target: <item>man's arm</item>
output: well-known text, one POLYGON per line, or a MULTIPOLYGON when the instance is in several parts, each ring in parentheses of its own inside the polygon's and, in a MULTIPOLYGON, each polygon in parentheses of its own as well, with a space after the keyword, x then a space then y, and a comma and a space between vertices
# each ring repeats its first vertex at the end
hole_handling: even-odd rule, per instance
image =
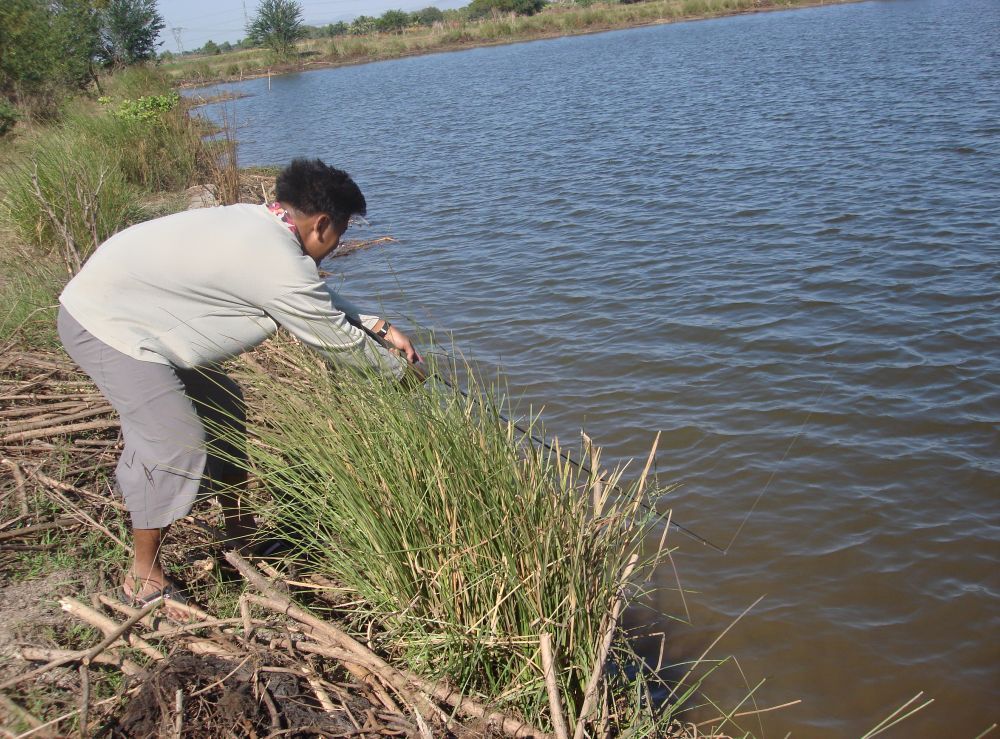
POLYGON ((365 314, 354 303, 326 284, 326 289, 330 296, 331 302, 335 309, 342 311, 353 325, 364 328, 368 332, 376 337, 383 343, 398 351, 411 364, 422 362, 423 358, 419 355, 408 336, 386 320, 377 316, 365 314))
MULTIPOLYGON (((401 331, 384 345, 366 332, 365 319, 369 319, 373 328, 381 319, 355 314, 356 323, 352 322, 346 312, 335 307, 323 282, 317 283, 285 293, 269 301, 263 308, 276 321, 311 349, 334 362, 360 368, 372 367, 398 380, 406 373, 407 364, 391 351, 391 347, 401 348, 394 342, 398 341, 415 353, 408 339, 401 331)), ((386 338, 395 330, 391 327, 386 338)))

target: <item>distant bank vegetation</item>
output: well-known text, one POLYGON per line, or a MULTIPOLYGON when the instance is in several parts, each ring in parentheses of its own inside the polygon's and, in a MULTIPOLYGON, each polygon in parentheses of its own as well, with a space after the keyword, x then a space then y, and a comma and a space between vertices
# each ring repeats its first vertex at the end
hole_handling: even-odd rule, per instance
MULTIPOLYGON (((844 0, 530 0, 472 0, 465 7, 447 11, 431 6, 412 12, 391 9, 378 16, 361 15, 352 20, 317 26, 303 24, 301 4, 293 0, 259 0, 242 40, 218 43, 210 40, 194 51, 170 51, 166 25, 154 0, 4 0, 0 5, 0 138, 21 122, 29 124, 59 120, 67 100, 83 92, 94 97, 104 95, 103 80, 108 73, 139 64, 158 64, 172 82, 197 84, 326 66, 365 62, 438 51, 759 10, 848 1, 844 0)), ((180 29, 173 29, 176 42, 181 45, 180 29)))
MULTIPOLYGON (((541 0, 476 0, 457 10, 441 10, 433 6, 412 12, 390 10, 377 17, 362 15, 351 21, 312 27, 301 23, 278 38, 258 31, 234 44, 209 41, 200 49, 178 55, 165 50, 159 57, 165 71, 178 82, 197 84, 218 81, 230 81, 271 73, 380 60, 425 53, 567 35, 767 9, 788 8, 847 0, 562 0, 554 3, 541 0)), ((264 0, 280 4, 290 0, 264 0)))

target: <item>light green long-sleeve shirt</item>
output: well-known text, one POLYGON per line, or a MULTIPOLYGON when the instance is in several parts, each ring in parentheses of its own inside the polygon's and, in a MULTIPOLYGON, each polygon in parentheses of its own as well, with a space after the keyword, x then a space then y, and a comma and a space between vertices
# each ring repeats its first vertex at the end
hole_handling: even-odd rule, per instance
POLYGON ((283 326, 306 345, 337 363, 360 367, 372 366, 399 378, 406 365, 348 321, 348 317, 370 329, 380 319, 363 314, 352 304, 327 287, 311 257, 304 254, 297 239, 283 223, 264 206, 238 205, 192 210, 131 226, 104 242, 62 292, 59 300, 71 315, 94 336, 119 351, 137 359, 188 368, 217 364, 257 345, 283 326))

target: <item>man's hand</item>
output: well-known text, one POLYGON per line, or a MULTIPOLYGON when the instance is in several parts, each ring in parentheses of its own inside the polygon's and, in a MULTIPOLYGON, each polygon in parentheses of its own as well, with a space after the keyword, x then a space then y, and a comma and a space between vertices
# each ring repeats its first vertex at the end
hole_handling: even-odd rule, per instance
POLYGON ((406 358, 407 362, 412 365, 422 362, 423 359, 416 350, 408 337, 394 326, 390 326, 389 330, 385 337, 385 341, 394 348, 393 351, 406 358))

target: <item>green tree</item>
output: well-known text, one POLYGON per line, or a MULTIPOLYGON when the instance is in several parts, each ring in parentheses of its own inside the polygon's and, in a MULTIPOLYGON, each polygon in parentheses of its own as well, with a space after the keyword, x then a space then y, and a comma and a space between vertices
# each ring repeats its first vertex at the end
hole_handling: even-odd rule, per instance
POLYGON ((302 21, 302 9, 300 4, 294 0, 261 0, 255 16, 246 28, 248 39, 255 43, 268 46, 280 57, 286 57, 290 55, 296 41, 305 36, 302 21))
POLYGON ((100 53, 102 15, 97 6, 100 0, 59 0, 50 5, 53 12, 52 29, 61 50, 60 59, 61 77, 65 85, 78 88, 86 87, 92 80, 100 91, 100 86, 94 64, 100 53))
POLYGON ((362 15, 355 18, 351 24, 350 31, 350 35, 365 35, 373 33, 377 30, 378 22, 376 18, 362 15))
POLYGON ((388 10, 377 20, 377 30, 383 32, 394 32, 404 30, 410 23, 410 15, 402 10, 388 10))
POLYGON ((39 87, 48 78, 52 76, 56 65, 56 54, 50 31, 51 18, 49 9, 37 0, 11 0, 0 4, 0 90, 12 97, 39 87))
POLYGON ((157 9, 156 0, 109 0, 101 15, 101 25, 99 57, 106 66, 119 68, 155 58, 157 46, 162 45, 157 40, 159 33, 166 25, 157 9))
POLYGON ((91 0, 3 0, 0 4, 0 97, 17 104, 28 117, 45 119, 55 116, 67 91, 86 87, 95 78, 93 60, 99 46, 99 15, 91 0))
POLYGON ((210 55, 217 55, 221 53, 221 51, 218 45, 210 39, 206 41, 202 48, 202 53, 210 55))
POLYGON ((411 13, 411 17, 414 22, 420 25, 430 26, 437 22, 444 21, 444 13, 436 7, 432 6, 411 13))
POLYGON ((546 5, 545 0, 473 0, 467 7, 470 17, 477 18, 489 15, 495 12, 502 13, 513 13, 521 15, 532 15, 541 11, 546 5))

